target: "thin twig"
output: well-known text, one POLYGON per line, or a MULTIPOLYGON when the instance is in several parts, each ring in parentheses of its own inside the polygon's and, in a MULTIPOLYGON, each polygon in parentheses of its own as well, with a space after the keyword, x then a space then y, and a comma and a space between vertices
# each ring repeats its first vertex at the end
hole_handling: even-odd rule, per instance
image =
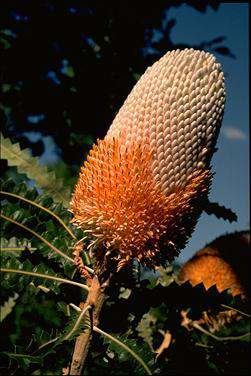
POLYGON ((87 306, 83 309, 76 322, 72 330, 65 336, 64 340, 68 340, 73 334, 77 329, 80 323, 87 311, 91 309, 92 307, 93 306, 89 305, 87 306))
POLYGON ((243 312, 233 307, 227 306, 229 305, 221 304, 222 307, 227 308, 231 310, 233 310, 245 316, 250 317, 251 317, 251 315, 243 312))
POLYGON ((108 338, 115 343, 124 349, 132 355, 142 366, 146 371, 148 375, 152 375, 151 371, 150 370, 143 360, 130 348, 122 342, 120 341, 116 338, 98 328, 99 327, 94 326, 93 329, 94 331, 99 333, 108 338))
POLYGON ((73 303, 69 303, 69 307, 70 306, 75 310, 78 312, 81 312, 82 311, 80 307, 77 306, 73 303))
POLYGON ((205 329, 200 326, 200 325, 196 323, 192 323, 193 327, 199 330, 205 334, 215 339, 215 340, 222 341, 235 340, 239 340, 244 338, 250 335, 251 333, 251 332, 248 332, 242 335, 238 336, 232 336, 222 337, 216 336, 211 333, 205 329))
POLYGON ((25 246, 23 247, 0 247, 0 251, 6 252, 13 251, 11 252, 18 251, 25 251, 27 249, 30 251, 35 251, 38 249, 34 247, 25 246))
POLYGON ((207 348, 212 348, 215 346, 211 346, 197 342, 196 341, 195 346, 197 346, 207 348))
POLYGON ((53 250, 58 254, 63 257, 69 261, 75 264, 74 259, 73 259, 65 254, 50 243, 44 238, 40 235, 38 234, 34 231, 22 224, 14 220, 13 219, 2 214, 0 214, 0 218, 2 218, 6 220, 7 221, 11 222, 20 227, 31 233, 38 238, 53 250))
POLYGON ((1 268, 0 271, 1 272, 5 272, 21 274, 33 276, 37 278, 42 278, 47 279, 54 280, 58 282, 63 283, 74 285, 78 287, 84 288, 85 290, 89 291, 89 289, 86 285, 73 281, 66 279, 61 278, 45 274, 38 273, 34 272, 30 272, 22 270, 16 269, 1 268))
POLYGON ((43 344, 36 349, 32 354, 32 355, 35 354, 48 345, 57 341, 60 337, 59 335, 58 337, 56 337, 43 344))
MULTIPOLYGON (((13 219, 2 214, 0 214, 0 218, 2 218, 11 222, 21 227, 30 232, 35 236, 37 237, 48 246, 57 253, 64 257, 65 258, 69 261, 73 263, 75 263, 74 259, 73 259, 62 252, 50 243, 44 238, 43 237, 24 225, 14 220, 13 219)), ((89 272, 93 274, 94 272, 95 271, 91 268, 87 266, 85 266, 85 269, 89 272)), ((36 250, 36 248, 34 248, 26 247, 29 249, 36 250)), ((2 250, 8 251, 8 248, 4 249, 2 250)))

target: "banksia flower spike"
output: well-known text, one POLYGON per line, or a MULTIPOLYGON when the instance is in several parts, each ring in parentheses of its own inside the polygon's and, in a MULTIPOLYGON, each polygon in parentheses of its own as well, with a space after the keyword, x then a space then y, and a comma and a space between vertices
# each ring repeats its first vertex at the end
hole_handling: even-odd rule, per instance
POLYGON ((207 290, 214 285, 215 285, 219 292, 221 292, 226 289, 230 289, 232 296, 240 295, 244 298, 248 298, 250 293, 250 233, 246 231, 227 234, 222 236, 221 236, 194 254, 194 256, 183 265, 179 273, 179 280, 182 282, 189 281, 194 286, 202 282, 207 290))
POLYGON ((184 246, 193 229, 202 210, 212 179, 210 172, 210 161, 213 154, 223 115, 225 98, 224 78, 220 65, 215 60, 214 56, 209 53, 192 49, 170 51, 158 61, 146 70, 134 87, 116 116, 104 140, 100 141, 94 146, 82 168, 71 202, 71 210, 74 216, 73 223, 84 231, 92 236, 96 245, 105 252, 115 251, 120 267, 134 258, 150 267, 172 260, 184 246))
MULTIPOLYGON (((220 292, 228 289, 233 297, 239 295, 243 301, 249 304, 250 300, 250 231, 242 231, 223 235, 217 238, 212 242, 194 254, 182 267, 179 272, 178 278, 181 283, 189 281, 192 287, 202 283, 207 290, 213 286, 220 292)), ((183 318, 181 325, 187 327, 189 330, 193 328, 194 323, 207 325, 211 333, 220 330, 222 327, 240 320, 245 317, 242 313, 232 309, 224 310, 217 313, 213 309, 209 309, 203 312, 199 320, 192 321, 187 315, 189 311, 180 311, 183 318)))

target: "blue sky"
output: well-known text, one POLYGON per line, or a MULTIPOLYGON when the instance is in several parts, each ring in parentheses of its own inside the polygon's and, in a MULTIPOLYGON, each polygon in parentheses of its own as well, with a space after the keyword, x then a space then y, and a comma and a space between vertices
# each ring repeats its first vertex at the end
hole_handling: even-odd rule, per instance
POLYGON ((209 8, 205 15, 184 4, 177 8, 172 8, 168 13, 168 19, 175 18, 177 22, 172 31, 171 38, 174 43, 181 43, 198 44, 202 41, 209 40, 222 36, 228 37, 223 44, 229 47, 237 58, 233 59, 214 53, 224 70, 227 94, 224 118, 217 145, 218 149, 212 160, 212 169, 215 174, 209 199, 235 211, 238 216, 238 221, 232 223, 219 219, 212 215, 203 214, 200 218, 195 230, 186 247, 176 261, 184 262, 196 251, 222 234, 250 228, 249 177, 249 93, 248 87, 249 79, 248 34, 248 3, 222 3, 217 12, 209 8))

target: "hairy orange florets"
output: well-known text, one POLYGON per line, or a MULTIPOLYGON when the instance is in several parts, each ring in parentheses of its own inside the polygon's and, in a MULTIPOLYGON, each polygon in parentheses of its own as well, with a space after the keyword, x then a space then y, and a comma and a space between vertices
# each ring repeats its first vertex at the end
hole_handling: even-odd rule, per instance
POLYGON ((247 297, 250 283, 249 277, 250 271, 250 235, 240 232, 235 233, 229 234, 220 237, 202 249, 195 253, 193 257, 184 264, 179 273, 179 278, 182 282, 189 280, 192 285, 194 286, 202 282, 207 290, 215 284, 220 293, 221 292, 226 289, 230 289, 233 296, 240 294, 247 297))
POLYGON ((177 250, 183 247, 191 233, 201 210, 198 203, 207 194, 211 179, 208 170, 198 171, 197 176, 191 179, 183 189, 177 187, 176 192, 166 196, 153 178, 151 169, 152 153, 146 146, 133 145, 128 149, 122 148, 123 140, 114 139, 110 141, 98 141, 91 151, 81 171, 71 203, 71 210, 74 215, 73 223, 96 239, 95 244, 102 243, 109 249, 119 249, 118 257, 120 265, 134 258, 152 267, 157 259, 162 257, 170 261, 177 254, 177 250), (163 255, 163 248, 168 248, 168 252, 163 255))

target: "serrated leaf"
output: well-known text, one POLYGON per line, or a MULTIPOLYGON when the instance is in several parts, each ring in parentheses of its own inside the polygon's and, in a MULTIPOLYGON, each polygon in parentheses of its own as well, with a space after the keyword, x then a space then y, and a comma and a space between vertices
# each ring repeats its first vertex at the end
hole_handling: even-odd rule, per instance
POLYGON ((122 287, 120 289, 119 299, 120 298, 128 299, 131 294, 132 290, 128 288, 122 287))
MULTIPOLYGON (((138 357, 142 359, 145 364, 149 367, 154 368, 154 354, 150 352, 148 348, 143 344, 133 338, 129 338, 125 335, 117 336, 119 335, 112 334, 112 336, 130 348, 138 357)), ((127 351, 114 342, 111 342, 105 338, 103 343, 109 343, 108 351, 116 353, 118 361, 123 362, 128 362, 131 366, 132 369, 135 374, 144 375, 146 374, 146 370, 142 366, 141 364, 137 362, 135 358, 127 351)))
MULTIPOLYGON (((32 254, 28 251, 24 251, 20 257, 16 257, 16 255, 10 252, 1 252, 1 264, 4 268, 18 270, 23 270, 27 272, 35 272, 47 275, 50 275, 61 278, 64 277, 63 269, 61 269, 62 272, 60 273, 60 268, 57 268, 57 273, 53 270, 45 263, 46 259, 42 258, 38 261, 40 256, 38 251, 36 251, 32 254), (37 264, 33 265, 36 261, 37 259, 37 264), (31 257, 28 257, 30 253, 31 257)), ((35 286, 43 284, 44 286, 48 288, 56 294, 59 294, 60 290, 57 281, 52 280, 44 279, 40 277, 36 277, 27 275, 22 275, 15 273, 8 273, 6 272, 2 274, 1 283, 3 289, 14 289, 17 293, 21 293, 24 288, 32 282, 35 286)))
POLYGON ((26 366, 29 366, 29 363, 42 363, 42 358, 37 356, 33 356, 25 354, 20 354, 7 352, 3 352, 3 354, 4 354, 10 357, 10 358, 14 358, 16 360, 20 362, 21 360, 25 362, 26 366))
POLYGON ((39 195, 35 188, 28 188, 26 184, 14 184, 13 179, 8 179, 2 182, 0 179, 2 187, 1 196, 3 209, 2 213, 7 216, 13 218, 14 212, 20 210, 20 217, 16 218, 19 222, 26 221, 31 221, 32 225, 32 229, 39 233, 44 232, 46 228, 46 224, 43 222, 47 222, 47 226, 50 226, 50 231, 54 232, 56 231, 57 235, 64 237, 69 234, 71 238, 75 238, 74 232, 76 233, 75 228, 70 224, 71 214, 63 207, 62 203, 55 203, 48 194, 41 194, 39 195), (43 228, 38 230, 35 226, 43 228), (32 217, 28 220, 26 219, 32 217))
POLYGON ((17 256, 19 256, 22 251, 26 248, 30 248, 29 249, 32 253, 35 249, 31 246, 31 242, 26 239, 22 239, 22 240, 19 239, 14 236, 9 239, 7 239, 2 236, 1 239, 1 251, 4 252, 9 252, 17 256))
MULTIPOLYGON (((29 203, 28 208, 23 208, 28 205, 20 200, 20 203, 8 203, 3 205, 1 214, 4 220, 2 222, 2 235, 6 240, 14 236, 19 239, 29 239, 32 246, 37 248, 41 253, 44 256, 58 260, 63 265, 65 265, 65 258, 62 254, 66 254, 70 262, 72 262, 72 247, 74 243, 74 239, 69 234, 65 227, 49 214, 46 212, 44 216, 44 211, 37 207, 33 208, 29 203), (14 220, 17 219, 16 223, 11 223, 11 220, 14 220), (23 229, 22 226, 28 227, 23 229), (33 214, 31 215, 31 210, 33 214)), ((51 210, 52 212, 55 205, 60 213, 60 219, 66 219, 69 214, 60 204, 54 204, 53 202, 51 210)))
POLYGON ((173 267, 170 265, 169 265, 165 268, 162 266, 161 265, 158 269, 159 273, 160 274, 158 280, 157 278, 156 284, 160 283, 163 287, 167 287, 168 286, 174 281, 176 277, 174 272, 173 271, 173 267))
POLYGON ((153 330, 152 328, 155 324, 157 320, 157 318, 152 315, 153 314, 147 313, 143 315, 143 316, 137 327, 137 331, 138 331, 140 337, 144 339, 148 344, 152 352, 153 351, 154 353, 153 344, 153 339, 152 334, 153 330))
POLYGON ((222 205, 220 205, 216 202, 211 202, 208 200, 207 199, 204 210, 209 215, 214 214, 216 217, 220 219, 221 218, 230 222, 237 221, 238 218, 236 214, 231 209, 227 208, 226 208, 222 205))
POLYGON ((19 173, 25 173, 29 179, 34 180, 37 185, 43 189, 43 191, 49 193, 56 202, 62 202, 66 209, 69 205, 69 197, 66 192, 65 187, 63 187, 63 182, 57 179, 54 172, 49 172, 46 167, 40 165, 38 157, 32 157, 30 154, 28 149, 21 149, 19 143, 12 144, 9 138, 4 138, 1 133, 1 158, 7 160, 9 166, 16 166, 19 173))
POLYGON ((38 337, 34 335, 34 338, 41 348, 39 351, 42 358, 46 357, 48 354, 54 352, 54 348, 63 343, 65 340, 67 338, 67 340, 71 340, 75 338, 81 334, 88 323, 86 320, 82 320, 74 332, 72 332, 79 315, 77 312, 73 312, 64 328, 63 333, 57 333, 57 335, 54 334, 54 337, 51 333, 50 337, 46 332, 42 331, 39 337, 38 337), (71 334, 69 338, 68 337, 69 334, 71 334))
POLYGON ((73 312, 70 317, 68 322, 64 329, 63 336, 62 334, 61 342, 65 340, 66 337, 68 339, 66 340, 71 340, 75 338, 81 334, 86 330, 89 330, 90 328, 90 318, 88 314, 89 313, 85 314, 84 318, 80 321, 79 325, 76 327, 74 331, 73 330, 74 327, 81 313, 73 312))
POLYGON ((9 297, 8 301, 4 303, 5 304, 0 307, 0 322, 1 322, 11 313, 13 308, 16 304, 15 300, 20 296, 16 293, 15 293, 13 297, 9 297))

